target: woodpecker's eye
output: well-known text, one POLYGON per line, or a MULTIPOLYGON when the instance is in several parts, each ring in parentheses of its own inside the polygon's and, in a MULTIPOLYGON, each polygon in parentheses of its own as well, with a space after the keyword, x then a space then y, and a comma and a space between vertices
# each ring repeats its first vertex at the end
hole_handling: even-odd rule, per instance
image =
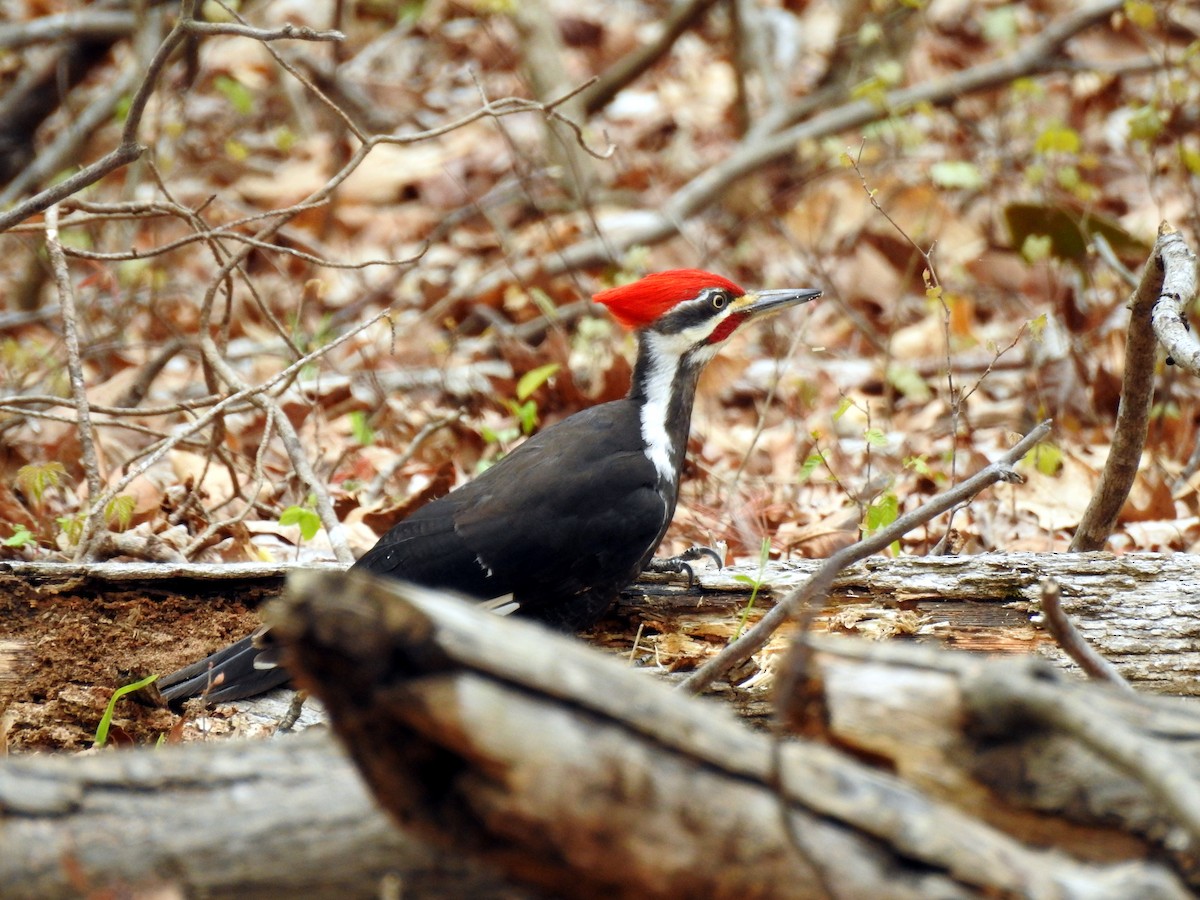
POLYGON ((729 301, 729 297, 726 292, 717 290, 713 292, 710 297, 710 304, 714 310, 721 310, 726 306, 729 301))

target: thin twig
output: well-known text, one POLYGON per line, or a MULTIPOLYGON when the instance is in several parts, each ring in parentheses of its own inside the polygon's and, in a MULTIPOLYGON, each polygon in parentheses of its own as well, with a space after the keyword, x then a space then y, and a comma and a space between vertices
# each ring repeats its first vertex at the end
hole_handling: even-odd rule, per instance
MULTIPOLYGON (((228 395, 210 407, 205 414, 178 431, 145 456, 140 464, 129 467, 124 475, 98 498, 97 503, 102 506, 123 490, 136 478, 148 470, 183 440, 205 428, 215 420, 243 402, 270 391, 278 385, 289 381, 304 368, 332 351, 390 314, 386 309, 335 339, 305 355, 266 381, 256 386, 250 386, 228 395)), ((85 522, 85 537, 88 528, 85 522)))
POLYGON ((482 295, 516 275, 518 280, 531 280, 538 275, 551 277, 591 266, 608 264, 619 254, 635 246, 652 246, 675 236, 683 225, 726 194, 731 185, 777 160, 794 157, 798 146, 857 128, 920 105, 946 106, 974 93, 991 90, 1014 80, 1066 68, 1067 61, 1062 52, 1063 45, 1077 34, 1105 20, 1122 7, 1124 0, 1104 0, 1057 19, 1008 57, 979 64, 951 75, 888 92, 881 103, 863 98, 830 108, 792 127, 768 135, 754 129, 725 160, 704 170, 677 190, 655 209, 645 209, 636 221, 619 231, 581 241, 564 248, 552 257, 532 257, 483 276, 452 292, 425 311, 429 321, 437 321, 454 305, 462 301, 466 291, 482 295))
POLYGON ((342 32, 334 30, 319 31, 306 26, 298 26, 286 23, 276 29, 261 29, 242 24, 209 22, 187 19, 182 22, 183 30, 191 34, 239 36, 266 43, 279 40, 301 40, 319 42, 338 42, 346 40, 342 32))
MULTIPOLYGON (((75 297, 58 230, 58 207, 53 205, 47 209, 46 246, 53 270, 60 301, 70 383, 78 420, 77 424, 82 463, 88 487, 88 499, 91 504, 89 519, 97 519, 103 515, 103 508, 96 504, 96 498, 100 496, 102 483, 95 445, 95 433, 93 428, 81 361, 75 297)), ((83 559, 88 550, 87 543, 81 540, 77 549, 77 559, 83 559)), ((98 524, 94 522, 90 531, 94 531, 98 524)))
POLYGON ((463 414, 462 409, 427 422, 416 434, 408 444, 404 451, 396 456, 378 472, 363 495, 362 505, 367 506, 374 504, 382 495, 388 481, 394 474, 414 456, 424 442, 437 431, 446 426, 459 420, 463 414))
POLYGON ((1056 579, 1048 578, 1041 583, 1040 602, 1046 628, 1058 645, 1089 677, 1107 682, 1132 693, 1137 693, 1111 662, 1090 645, 1061 606, 1061 589, 1056 579))
POLYGON ((183 556, 188 560, 199 550, 205 547, 212 536, 243 521, 255 507, 253 500, 258 497, 265 479, 265 460, 266 452, 275 429, 278 415, 275 407, 268 407, 265 412, 266 417, 254 463, 254 482, 249 494, 250 502, 246 502, 240 511, 230 518, 216 522, 210 522, 188 545, 183 551, 183 556))
MULTIPOLYGON (((1049 433, 1052 424, 1045 420, 999 459, 956 486, 899 518, 889 526, 860 541, 833 554, 807 581, 785 596, 753 627, 698 669, 680 684, 680 689, 698 693, 730 670, 746 660, 765 645, 781 624, 808 608, 813 601, 825 595, 839 572, 848 566, 885 548, 908 532, 926 523, 998 481, 1017 481, 1021 478, 1013 469, 1014 464, 1049 433)), ((784 682, 789 680, 785 666, 784 682)))

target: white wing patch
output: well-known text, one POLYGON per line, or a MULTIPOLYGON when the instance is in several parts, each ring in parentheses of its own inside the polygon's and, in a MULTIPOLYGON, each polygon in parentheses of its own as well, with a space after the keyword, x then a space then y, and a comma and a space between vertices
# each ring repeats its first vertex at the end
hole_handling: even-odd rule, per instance
POLYGON ((514 600, 514 594, 511 592, 480 604, 482 608, 493 612, 501 616, 507 616, 515 612, 520 608, 520 604, 514 600))

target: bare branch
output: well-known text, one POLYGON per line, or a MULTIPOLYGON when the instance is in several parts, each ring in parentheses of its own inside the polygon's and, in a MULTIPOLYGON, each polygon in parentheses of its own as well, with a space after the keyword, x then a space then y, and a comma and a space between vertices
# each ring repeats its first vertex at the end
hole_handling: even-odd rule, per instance
POLYGON ((34 44, 56 42, 65 38, 94 40, 99 39, 114 39, 124 37, 132 33, 136 26, 136 15, 130 11, 94 9, 41 16, 28 22, 7 24, 0 27, 0 49, 13 49, 34 44))
POLYGON ((1057 580, 1048 577, 1041 583, 1040 602, 1046 628, 1064 652, 1092 678, 1106 681, 1129 692, 1135 692, 1132 687, 1111 662, 1090 645, 1061 606, 1061 590, 1057 580))
POLYGON ((183 29, 189 33, 201 35, 224 35, 244 37, 263 42, 270 42, 280 40, 301 40, 321 42, 339 42, 345 40, 345 35, 337 30, 319 31, 306 26, 297 26, 287 23, 276 29, 262 29, 240 24, 208 22, 188 19, 183 21, 183 29))
MULTIPOLYGON (((1153 251, 1144 268, 1141 279, 1131 301, 1121 396, 1112 444, 1097 486, 1069 547, 1070 552, 1101 550, 1111 535, 1137 475, 1147 434, 1153 393, 1157 345, 1151 319, 1163 291, 1164 279, 1163 246, 1177 240, 1186 253, 1186 247, 1164 222, 1153 251)), ((1192 266, 1192 284, 1194 289, 1194 260, 1192 266)))
POLYGON ((451 414, 437 418, 426 423, 408 443, 404 451, 396 456, 378 472, 363 495, 363 506, 372 504, 382 496, 387 481, 414 456, 424 442, 438 430, 460 419, 463 413, 461 409, 451 414))
MULTIPOLYGON (((139 465, 129 467, 125 474, 96 500, 95 505, 103 507, 140 475, 147 471, 183 440, 207 427, 219 417, 243 402, 268 392, 276 386, 289 380, 305 367, 389 315, 389 311, 384 310, 330 342, 305 355, 271 378, 259 385, 246 387, 228 395, 211 406, 208 411, 186 427, 182 428, 145 456, 139 465)), ((89 529, 86 524, 81 542, 87 538, 89 529)))
MULTIPOLYGON (((956 486, 899 518, 888 527, 832 555, 810 579, 787 595, 758 622, 735 642, 710 659, 680 684, 682 690, 700 692, 731 669, 743 662, 764 646, 779 626, 805 609, 816 599, 825 595, 836 576, 844 568, 885 548, 904 534, 944 513, 998 481, 1020 481, 1012 466, 1049 433, 1052 424, 1047 421, 1040 424, 998 460, 956 486)), ((787 693, 781 687, 781 697, 787 693)))
POLYGON ((1153 330, 1167 352, 1170 362, 1181 367, 1193 375, 1200 376, 1200 345, 1186 317, 1186 311, 1196 297, 1197 283, 1196 256, 1186 244, 1181 234, 1164 223, 1160 228, 1160 236, 1154 252, 1163 270, 1161 293, 1154 303, 1151 319, 1153 330))
MULTIPOLYGON (((103 508, 94 503, 100 494, 102 485, 95 445, 95 438, 81 362, 74 290, 71 281, 58 231, 58 207, 52 205, 47 211, 46 247, 50 258, 60 299, 69 376, 78 420, 78 437, 88 488, 88 500, 92 505, 88 519, 95 520, 103 515, 103 508)), ((81 540, 76 555, 81 558, 87 551, 87 542, 81 540)), ((90 529, 93 533, 100 523, 93 521, 90 529)))

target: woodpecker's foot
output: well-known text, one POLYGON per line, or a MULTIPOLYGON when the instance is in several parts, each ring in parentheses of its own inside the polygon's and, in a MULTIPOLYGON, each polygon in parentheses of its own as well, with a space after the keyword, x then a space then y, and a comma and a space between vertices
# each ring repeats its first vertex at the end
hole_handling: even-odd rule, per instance
POLYGON ((645 572, 676 574, 686 574, 688 578, 688 590, 695 584, 695 578, 693 568, 688 564, 707 556, 715 562, 718 569, 723 567, 723 557, 714 549, 702 546, 694 546, 676 556, 668 558, 652 558, 645 568, 645 572))

